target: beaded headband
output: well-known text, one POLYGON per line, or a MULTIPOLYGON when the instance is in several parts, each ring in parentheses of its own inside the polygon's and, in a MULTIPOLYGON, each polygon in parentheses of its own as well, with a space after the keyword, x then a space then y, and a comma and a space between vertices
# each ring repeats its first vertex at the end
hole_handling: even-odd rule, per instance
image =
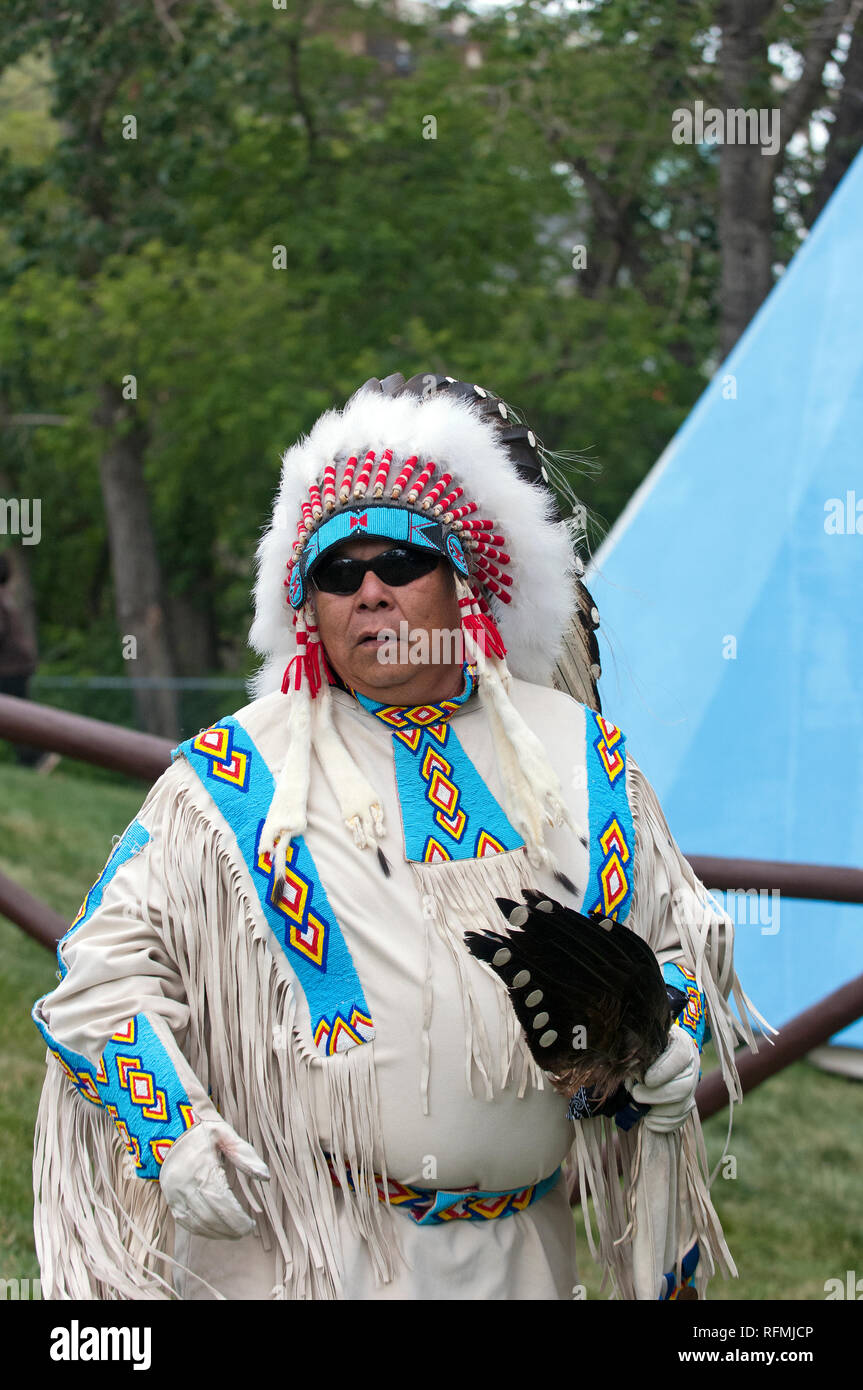
POLYGON ((288 586, 288 600, 294 609, 301 607, 306 597, 307 583, 325 552, 347 540, 368 536, 396 540, 418 549, 435 550, 466 578, 470 574, 460 539, 454 532, 446 533, 443 525, 432 517, 405 507, 393 507, 382 502, 354 508, 336 514, 313 531, 298 560, 291 565, 288 586))

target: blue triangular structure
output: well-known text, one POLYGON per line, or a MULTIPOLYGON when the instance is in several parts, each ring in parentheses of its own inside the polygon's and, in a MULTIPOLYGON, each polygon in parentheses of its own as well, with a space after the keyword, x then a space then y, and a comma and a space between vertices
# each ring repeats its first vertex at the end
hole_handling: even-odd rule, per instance
MULTIPOLYGON (((863 866, 863 159, 861 152, 765 303, 598 550, 586 579, 601 615, 603 711, 625 731, 633 754, 655 787, 683 852, 839 865, 863 866)), ((863 907, 789 901, 762 901, 760 923, 754 902, 725 901, 737 922, 737 958, 741 977, 761 1012, 777 1025, 863 970, 863 907)), ((833 1040, 863 1048, 863 1020, 833 1040)))

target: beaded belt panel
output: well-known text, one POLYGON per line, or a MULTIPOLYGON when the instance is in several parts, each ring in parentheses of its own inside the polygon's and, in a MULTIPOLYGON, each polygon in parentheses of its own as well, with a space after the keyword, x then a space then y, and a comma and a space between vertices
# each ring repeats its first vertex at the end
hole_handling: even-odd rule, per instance
MULTIPOLYGON (((418 1225, 435 1225, 454 1220, 490 1220, 510 1216, 522 1211, 538 1200, 556 1184, 562 1173, 560 1167, 552 1174, 538 1183, 510 1191, 484 1191, 474 1188, 455 1190, 441 1190, 420 1188, 389 1179, 385 1182, 379 1174, 373 1174, 378 1198, 403 1211, 418 1225)), ((342 1185, 331 1158, 327 1155, 328 1168, 334 1185, 338 1187, 342 1185)), ((347 1164, 346 1173, 350 1189, 355 1191, 355 1182, 347 1164)))

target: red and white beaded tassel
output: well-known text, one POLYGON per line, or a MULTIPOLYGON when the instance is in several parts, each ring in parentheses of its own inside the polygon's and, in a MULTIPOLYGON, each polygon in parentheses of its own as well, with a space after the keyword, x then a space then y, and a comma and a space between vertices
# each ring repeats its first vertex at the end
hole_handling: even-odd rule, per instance
MULTIPOLYGON (((484 527, 494 525, 491 521, 467 521, 464 517, 478 509, 476 503, 468 503, 454 511, 450 509, 452 501, 462 494, 462 489, 457 488, 440 504, 448 507, 442 518, 443 524, 451 523, 459 535, 475 581, 460 604, 463 611, 463 626, 466 632, 472 633, 485 654, 503 659, 506 655, 506 649, 488 604, 479 591, 479 582, 489 586, 507 603, 511 600, 509 594, 494 583, 490 570, 509 586, 512 582, 511 577, 491 565, 487 555, 498 556, 507 563, 511 557, 486 545, 484 527)), ((510 688, 511 678, 507 669, 504 681, 506 688, 510 688)), ((492 539, 502 545, 504 540, 503 536, 493 535, 492 539)))
POLYGON ((429 461, 425 466, 414 483, 411 486, 405 500, 406 505, 414 506, 422 496, 424 490, 431 478, 437 465, 434 461, 429 461))
POLYGON ((312 692, 307 675, 308 651, 307 615, 305 606, 295 613, 297 653, 288 664, 283 678, 282 689, 289 697, 286 726, 287 743, 284 762, 277 778, 273 797, 261 832, 260 851, 271 855, 276 883, 284 879, 288 847, 292 839, 303 834, 306 828, 310 777, 312 692))
POLYGON ((374 450, 368 450, 365 457, 359 474, 353 489, 353 495, 355 499, 360 500, 365 496, 371 476, 371 472, 376 455, 374 450))
POLYGON ((385 489, 393 453, 393 449, 386 449, 383 454, 372 486, 372 495, 373 499, 378 499, 382 497, 385 489))
POLYGON ((419 458, 415 455, 408 458, 405 462, 394 483, 389 495, 392 499, 397 500, 410 480, 419 458))
POLYGON ((321 520, 323 513, 321 494, 317 483, 313 482, 309 484, 309 498, 312 511, 313 522, 316 523, 321 520))
POLYGON ((486 604, 486 613, 480 609, 478 590, 464 586, 468 590, 458 601, 461 612, 461 622, 463 631, 486 656, 493 656, 503 659, 507 654, 501 635, 486 604))
POLYGON ((332 462, 327 464, 324 470, 323 485, 322 491, 324 508, 327 513, 332 512, 336 507, 335 478, 336 470, 335 463, 332 462))
POLYGON ((448 506, 454 500, 462 495, 463 489, 459 487, 455 488, 451 494, 441 501, 441 494, 452 481, 452 474, 444 473, 438 481, 425 496, 421 504, 421 510, 431 510, 431 514, 436 517, 446 511, 448 506))
POLYGON ((354 471, 356 467, 358 460, 356 455, 351 455, 346 462, 345 469, 339 491, 339 501, 343 503, 347 502, 350 495, 351 488, 353 484, 354 471))

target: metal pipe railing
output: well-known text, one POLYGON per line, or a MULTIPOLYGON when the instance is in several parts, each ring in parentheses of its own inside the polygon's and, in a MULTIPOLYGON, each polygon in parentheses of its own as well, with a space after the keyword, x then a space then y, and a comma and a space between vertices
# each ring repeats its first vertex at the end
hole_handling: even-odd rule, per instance
POLYGON ((788 897, 811 900, 858 903, 863 902, 863 869, 819 864, 723 858, 700 855, 686 855, 698 879, 712 889, 743 892, 750 890, 777 890, 788 897))
POLYGON ((12 696, 0 695, 0 736, 10 741, 48 750, 150 781, 156 780, 169 765, 173 745, 170 740, 128 729, 102 721, 56 709, 12 696))
POLYGON ((69 924, 61 915, 4 875, 0 873, 0 912, 48 950, 55 951, 58 940, 65 934, 69 924))
MULTIPOLYGON (((172 741, 9 696, 0 696, 0 737, 57 752, 150 781, 157 779, 170 763, 172 741)), ((800 864, 744 859, 731 859, 691 854, 687 858, 698 878, 709 887, 726 891, 776 890, 794 898, 826 901, 863 903, 863 869, 817 864, 800 864)))
MULTIPOLYGON (((863 1016, 863 975, 859 975, 784 1024, 775 1039, 769 1041, 764 1034, 757 1039, 758 1050, 755 1054, 745 1047, 736 1053, 736 1062, 742 1090, 746 1094, 769 1077, 800 1059, 863 1016)), ((722 1110, 729 1100, 719 1069, 714 1069, 702 1080, 696 1092, 699 1114, 703 1120, 722 1110)))

